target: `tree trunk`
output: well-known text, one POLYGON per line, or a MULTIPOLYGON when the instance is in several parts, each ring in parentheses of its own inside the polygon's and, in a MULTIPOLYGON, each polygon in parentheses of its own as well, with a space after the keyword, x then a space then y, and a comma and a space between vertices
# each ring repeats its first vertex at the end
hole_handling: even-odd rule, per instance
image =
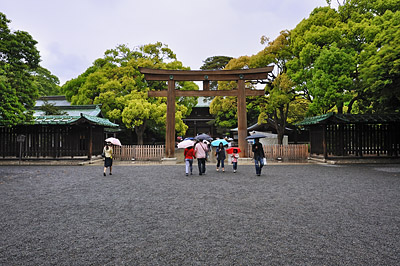
POLYGON ((283 144, 283 141, 284 133, 280 127, 279 128, 277 131, 278 135, 278 144, 281 145, 283 144))
POLYGON ((280 118, 279 118, 277 113, 275 110, 273 118, 274 117, 275 128, 277 132, 278 144, 281 145, 282 145, 283 140, 283 136, 285 125, 283 125, 283 130, 282 127, 282 123, 280 123, 280 118))
POLYGON ((144 132, 146 127, 146 122, 145 120, 143 124, 139 126, 135 126, 135 132, 137 136, 137 141, 138 145, 143 145, 144 141, 143 136, 144 136, 144 132))
POLYGON ((338 114, 343 114, 343 103, 339 103, 337 106, 338 114))

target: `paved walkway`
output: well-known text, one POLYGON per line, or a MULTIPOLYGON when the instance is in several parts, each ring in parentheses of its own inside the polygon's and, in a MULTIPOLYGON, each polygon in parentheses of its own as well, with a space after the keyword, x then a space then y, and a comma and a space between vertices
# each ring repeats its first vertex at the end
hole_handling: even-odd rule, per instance
POLYGON ((238 173, 234 174, 229 166, 226 173, 216 172, 214 166, 208 165, 206 176, 198 176, 196 167, 193 176, 185 177, 183 165, 168 166, 150 165, 116 166, 112 175, 102 176, 102 166, 0 166, 0 265, 397 265, 400 260, 400 165, 335 165, 314 164, 310 165, 271 165, 264 168, 262 176, 256 177, 253 165, 239 165, 238 173))

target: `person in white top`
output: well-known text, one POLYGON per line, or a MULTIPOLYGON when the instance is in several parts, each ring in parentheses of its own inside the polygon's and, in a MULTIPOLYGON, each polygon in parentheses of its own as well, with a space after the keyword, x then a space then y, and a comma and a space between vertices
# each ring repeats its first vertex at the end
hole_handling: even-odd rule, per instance
POLYGON ((110 173, 108 174, 112 175, 112 164, 113 160, 112 159, 113 149, 110 142, 107 142, 104 148, 103 149, 103 153, 105 158, 104 165, 104 170, 103 175, 106 176, 106 171, 109 166, 110 169, 110 173))
POLYGON ((195 157, 196 157, 198 161, 199 175, 205 174, 206 168, 206 162, 207 152, 209 151, 208 146, 208 145, 200 141, 195 144, 195 157))

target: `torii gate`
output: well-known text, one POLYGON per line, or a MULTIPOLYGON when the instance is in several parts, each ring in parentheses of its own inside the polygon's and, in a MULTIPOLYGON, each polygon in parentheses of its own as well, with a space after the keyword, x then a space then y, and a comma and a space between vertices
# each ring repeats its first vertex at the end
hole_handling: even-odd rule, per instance
POLYGON ((192 96, 234 96, 238 97, 237 105, 238 111, 238 143, 241 150, 241 157, 247 157, 248 153, 245 139, 247 135, 247 121, 246 96, 260 96, 265 95, 264 90, 257 90, 245 89, 245 80, 264 80, 268 78, 268 74, 272 72, 273 67, 236 70, 209 70, 205 71, 197 70, 167 70, 161 69, 139 68, 139 71, 144 74, 147 81, 167 81, 168 85, 168 90, 160 91, 148 91, 148 97, 167 97, 167 110, 166 133, 166 158, 173 158, 175 155, 175 97, 192 96), (175 81, 203 81, 203 90, 193 91, 183 91, 175 89, 175 81), (230 90, 209 90, 209 81, 237 81, 238 88, 230 90))

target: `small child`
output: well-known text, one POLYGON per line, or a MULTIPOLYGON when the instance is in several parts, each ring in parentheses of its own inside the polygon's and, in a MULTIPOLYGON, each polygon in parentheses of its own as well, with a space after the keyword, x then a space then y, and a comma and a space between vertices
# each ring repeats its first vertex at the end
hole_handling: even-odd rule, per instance
POLYGON ((192 171, 193 159, 195 158, 194 154, 194 150, 192 146, 185 148, 184 153, 186 168, 186 176, 188 176, 190 169, 190 173, 192 176, 192 171))
POLYGON ((232 157, 233 171, 235 173, 236 173, 238 160, 239 156, 238 151, 237 149, 233 149, 233 152, 231 156, 232 157))

